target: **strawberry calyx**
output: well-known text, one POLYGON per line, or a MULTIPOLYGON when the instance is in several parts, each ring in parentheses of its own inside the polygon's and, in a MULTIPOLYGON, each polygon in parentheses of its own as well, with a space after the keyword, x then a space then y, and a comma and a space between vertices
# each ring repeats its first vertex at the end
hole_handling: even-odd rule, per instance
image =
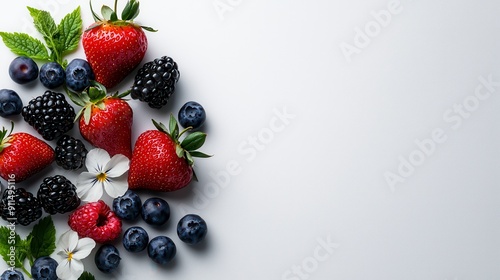
POLYGON ((10 131, 4 128, 3 126, 2 130, 0 130, 0 154, 3 150, 3 149, 11 145, 10 142, 12 138, 12 135, 11 137, 14 127, 14 122, 11 122, 11 127, 10 131))
POLYGON ((101 8, 101 16, 98 15, 93 9, 91 1, 90 2, 90 9, 93 17, 96 22, 88 28, 91 29, 107 23, 112 23, 113 25, 122 26, 133 25, 138 26, 143 29, 152 32, 156 32, 157 30, 147 26, 138 25, 134 23, 134 19, 139 15, 140 8, 139 10, 139 1, 135 0, 129 0, 125 6, 121 13, 121 18, 118 17, 117 8, 117 4, 118 0, 114 0, 114 9, 104 4, 101 8))
POLYGON ((153 119, 152 121, 154 125, 158 130, 167 134, 175 143, 176 153, 179 158, 185 158, 190 167, 194 165, 194 157, 203 158, 207 158, 212 156, 196 150, 202 147, 206 139, 207 134, 203 132, 198 131, 191 133, 184 137, 182 141, 180 139, 182 135, 194 128, 188 127, 180 131, 177 121, 171 113, 169 123, 169 129, 161 122, 157 122, 153 119))
POLYGON ((92 112, 92 110, 96 107, 101 110, 105 110, 106 106, 104 101, 109 98, 115 98, 122 99, 130 93, 130 89, 120 94, 118 91, 113 94, 108 94, 105 86, 95 81, 91 81, 91 85, 84 90, 80 93, 70 92, 72 91, 66 91, 71 100, 77 105, 82 107, 76 115, 75 122, 79 120, 83 116, 85 124, 89 124, 92 112))

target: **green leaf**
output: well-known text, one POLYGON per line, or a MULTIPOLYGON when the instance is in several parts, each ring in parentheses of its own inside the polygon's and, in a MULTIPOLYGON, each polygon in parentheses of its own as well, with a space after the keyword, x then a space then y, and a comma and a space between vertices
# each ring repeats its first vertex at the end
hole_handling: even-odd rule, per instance
POLYGON ((87 272, 83 272, 81 276, 77 279, 80 280, 94 280, 96 279, 91 273, 87 272))
POLYGON ((202 132, 192 132, 194 133, 188 135, 182 142, 181 145, 185 150, 189 151, 193 151, 199 149, 204 143, 206 139, 206 134, 202 132))
POLYGON ((121 19, 124 20, 128 20, 134 12, 132 11, 133 5, 134 0, 129 0, 125 6, 121 14, 121 19))
POLYGON ((21 56, 26 56, 35 59, 49 61, 50 59, 47 49, 41 41, 27 34, 14 32, 15 33, 0 32, 0 36, 7 47, 15 54, 21 56))
POLYGON ((95 21, 98 22, 102 21, 102 20, 99 16, 93 9, 92 3, 91 0, 89 2, 91 12, 95 21))
POLYGON ((118 20, 117 19, 117 16, 114 10, 108 6, 107 5, 103 5, 101 9, 101 13, 105 20, 114 21, 118 20))
POLYGON ((146 26, 142 26, 140 27, 147 31, 152 32, 157 32, 158 30, 151 27, 146 26))
POLYGON ((176 141, 179 135, 179 127, 177 122, 173 114, 170 115, 169 124, 169 131, 172 138, 176 141))
POLYGON ((102 91, 102 89, 98 87, 90 86, 87 90, 90 101, 95 102, 102 100, 106 95, 106 91, 102 91))
POLYGON ((58 30, 54 20, 48 11, 41 10, 30 7, 27 7, 33 19, 35 27, 44 37, 51 38, 56 34, 58 30))
POLYGON ((192 157, 204 158, 208 158, 213 156, 211 155, 209 155, 202 152, 196 151, 192 151, 188 152, 190 153, 192 157))
POLYGON ((4 260, 8 263, 10 258, 8 255, 10 251, 10 246, 8 242, 10 240, 8 239, 11 231, 10 229, 4 226, 3 226, 1 227, 0 228, 0 254, 4 260))
POLYGON ((168 134, 169 133, 168 130, 164 124, 160 122, 161 123, 156 122, 153 118, 152 121, 157 130, 159 130, 160 131, 168 134))
POLYGON ((4 226, 0 227, 0 254, 4 260, 9 266, 22 267, 24 261, 26 257, 26 248, 25 243, 15 231, 15 225, 8 226, 10 227, 4 226))
POLYGON ((180 158, 184 157, 185 153, 185 151, 181 146, 177 144, 176 147, 176 153, 179 158, 180 158))
POLYGON ((31 237, 30 250, 31 254, 35 259, 43 256, 47 256, 53 253, 56 247, 55 243, 56 239, 56 230, 53 222, 51 216, 47 216, 43 218, 34 226, 32 231, 28 237, 28 241, 31 237))
POLYGON ((25 240, 22 240, 18 235, 16 238, 16 244, 15 248, 16 256, 16 262, 15 266, 18 268, 24 267, 24 261, 29 253, 29 241, 25 240))
POLYGON ((122 12, 121 17, 121 19, 125 21, 130 20, 130 21, 136 18, 138 15, 140 11, 139 8, 139 2, 135 0, 129 0, 126 5, 122 12))
POLYGON ((90 122, 92 110, 92 106, 91 105, 89 106, 83 107, 85 108, 83 112, 84 121, 87 126, 90 122))
POLYGON ((77 7, 74 11, 66 15, 61 21, 57 27, 59 36, 58 37, 59 45, 60 49, 59 50, 61 54, 72 52, 78 48, 82 32, 82 21, 81 16, 80 7, 77 7))
POLYGON ((192 166, 193 164, 194 166, 194 160, 191 155, 190 152, 186 151, 185 153, 186 159, 188 163, 188 165, 192 166))

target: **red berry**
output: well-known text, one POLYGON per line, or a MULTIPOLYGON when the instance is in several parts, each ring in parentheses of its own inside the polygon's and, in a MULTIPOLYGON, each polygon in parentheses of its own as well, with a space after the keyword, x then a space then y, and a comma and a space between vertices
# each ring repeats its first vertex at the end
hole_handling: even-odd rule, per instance
POLYGON ((86 57, 92 68, 95 74, 95 80, 108 88, 112 88, 118 84, 140 64, 146 53, 148 46, 148 41, 143 29, 150 31, 156 31, 151 28, 136 24, 133 20, 139 15, 139 1, 132 0, 127 2, 126 6, 121 14, 121 19, 118 18, 118 12, 115 10, 112 17, 110 13, 104 13, 102 18, 92 11, 92 13, 96 22, 84 31, 82 35, 82 44, 86 57))
POLYGON ((20 132, 16 133, 9 132, 4 128, 0 130, 0 177, 6 180, 11 179, 15 179, 18 183, 41 171, 51 164, 55 158, 55 153, 52 147, 42 140, 27 133, 20 132))
POLYGON ((106 150, 112 157, 116 154, 122 154, 130 159, 132 155, 131 132, 133 120, 133 111, 129 104, 123 99, 108 96, 102 100, 100 106, 92 105, 90 117, 88 121, 82 116, 79 121, 79 127, 82 137, 94 146, 106 150))
POLYGON ((68 223, 71 229, 77 232, 81 238, 86 237, 91 238, 98 243, 104 243, 109 242, 117 238, 121 234, 122 226, 121 220, 116 215, 104 201, 100 200, 96 202, 92 202, 79 207, 69 217, 68 223))
POLYGON ((191 128, 187 128, 180 132, 177 121, 171 114, 169 123, 170 131, 161 123, 153 122, 158 130, 149 130, 142 133, 136 141, 133 152, 132 158, 130 164, 128 181, 129 189, 145 189, 157 191, 174 191, 185 187, 190 183, 194 176, 193 167, 194 161, 193 157, 200 157, 205 158, 210 156, 196 150, 205 142, 206 134, 202 132, 195 132, 186 136, 181 142, 180 137, 191 128))

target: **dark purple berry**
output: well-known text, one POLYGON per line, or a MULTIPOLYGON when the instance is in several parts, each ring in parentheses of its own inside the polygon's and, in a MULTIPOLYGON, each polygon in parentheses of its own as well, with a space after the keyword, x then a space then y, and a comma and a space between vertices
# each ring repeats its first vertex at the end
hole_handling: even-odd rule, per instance
POLYGON ((65 74, 66 76, 66 84, 68 88, 76 92, 81 92, 90 85, 90 83, 95 77, 90 65, 86 60, 80 59, 76 58, 78 59, 74 59, 67 65, 65 74))
POLYGON ((203 106, 198 103, 193 101, 189 101, 183 105, 180 109, 178 113, 178 120, 182 127, 186 128, 191 127, 195 130, 201 127, 204 123, 206 119, 206 114, 203 106))
POLYGON ((199 216, 194 214, 188 214, 181 219, 178 223, 177 228, 177 233, 180 239, 184 242, 188 244, 193 245, 200 243, 205 237, 208 231, 206 222, 199 216))
POLYGON ((19 115, 21 113, 23 106, 22 100, 16 92, 12 90, 6 89, 0 89, 0 116, 2 117, 6 117, 15 115, 19 115))
POLYGON ((39 79, 44 86, 49 89, 53 89, 58 87, 64 84, 65 80, 65 75, 66 77, 65 71, 62 66, 58 63, 54 62, 49 62, 42 65, 40 69, 39 79))
POLYGON ((28 57, 23 56, 19 56, 14 59, 9 66, 9 75, 13 81, 19 84, 25 84, 33 81, 38 78, 39 70, 38 65, 34 61, 34 60, 28 57))

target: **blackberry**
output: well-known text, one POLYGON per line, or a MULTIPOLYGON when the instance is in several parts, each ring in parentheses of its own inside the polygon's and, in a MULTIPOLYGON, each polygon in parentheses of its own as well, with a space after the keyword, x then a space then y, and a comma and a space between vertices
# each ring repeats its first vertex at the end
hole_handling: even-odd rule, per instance
POLYGON ((61 93, 51 91, 47 90, 43 95, 33 98, 28 105, 24 106, 22 110, 22 115, 25 121, 34 128, 37 132, 41 134, 44 139, 49 141, 59 137, 73 128, 75 118, 76 114, 73 107, 67 102, 65 96, 61 93))
POLYGON ((52 177, 46 177, 41 184, 37 194, 38 199, 44 210, 51 215, 58 213, 63 214, 75 210, 80 205, 81 201, 77 194, 75 185, 72 184, 68 179, 61 175, 56 175, 52 177))
POLYGON ((42 208, 40 203, 36 197, 31 193, 22 188, 17 188, 13 189, 6 189, 3 193, 2 198, 0 201, 0 213, 2 218, 7 221, 12 222, 26 226, 35 221, 39 219, 42 215, 42 208))
POLYGON ((84 164, 86 157, 88 151, 87 150, 84 144, 81 140, 75 138, 68 135, 64 135, 57 141, 57 145, 55 149, 55 153, 56 157, 55 160, 58 165, 67 170, 75 170, 81 168, 84 164))
POLYGON ((147 103, 150 107, 158 109, 166 105, 170 97, 175 92, 175 86, 180 76, 177 64, 173 59, 167 56, 163 56, 152 61, 145 63, 138 71, 135 77, 134 83, 131 90, 131 97, 147 103))

